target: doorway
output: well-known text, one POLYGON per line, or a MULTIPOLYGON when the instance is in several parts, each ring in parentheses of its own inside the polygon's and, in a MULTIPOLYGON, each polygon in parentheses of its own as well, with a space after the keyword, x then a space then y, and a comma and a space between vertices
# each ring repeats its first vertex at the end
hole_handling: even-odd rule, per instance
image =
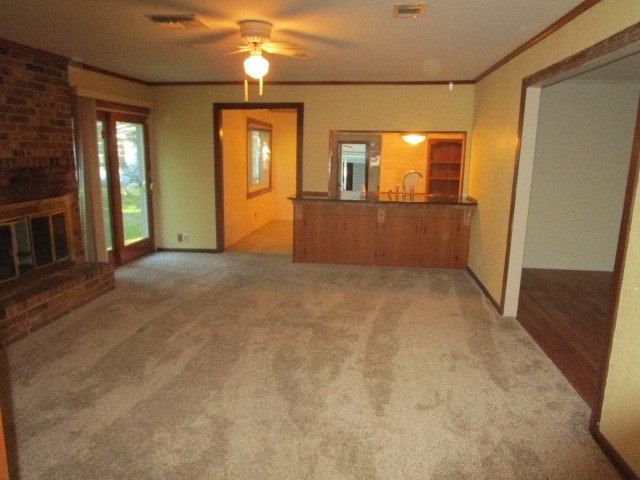
POLYGON ((224 103, 214 105, 214 156, 216 219, 216 252, 222 252, 244 240, 249 250, 272 251, 285 240, 291 245, 293 241, 292 214, 293 208, 288 197, 300 195, 302 188, 302 147, 304 106, 300 103, 224 103), (248 168, 247 135, 249 125, 257 120, 271 126, 271 158, 273 163, 270 173, 264 176, 270 180, 269 188, 262 188, 259 193, 250 190, 250 181, 247 177, 248 168), (286 212, 291 218, 284 225, 273 216, 274 211, 286 212), (287 119, 280 123, 278 115, 287 119), (266 238, 274 234, 275 238, 266 238))
POLYGON ((149 177, 148 132, 146 116, 110 111, 97 111, 97 122, 99 169, 105 231, 105 240, 110 262, 118 265, 122 265, 154 251, 154 243, 152 217, 151 185, 149 177))
MULTIPOLYGON (((608 213, 609 218, 616 215, 618 223, 602 231, 614 237, 610 244, 611 253, 609 272, 598 272, 606 268, 594 268, 594 272, 577 270, 577 264, 559 264, 558 268, 549 268, 537 271, 527 271, 530 260, 525 258, 527 238, 533 229, 529 223, 533 194, 534 160, 546 153, 539 151, 537 141, 540 131, 541 103, 545 88, 560 84, 569 78, 581 74, 609 82, 616 77, 599 78, 597 72, 606 72, 609 76, 623 70, 616 67, 616 63, 633 56, 640 50, 640 45, 631 43, 622 47, 603 52, 593 48, 579 54, 523 81, 523 110, 521 124, 521 141, 512 208, 509 249, 502 309, 505 316, 520 316, 524 313, 520 309, 522 288, 528 289, 529 298, 522 297, 528 308, 534 303, 546 311, 539 317, 548 320, 556 314, 552 297, 564 291, 574 295, 579 289, 586 293, 579 302, 595 301, 589 315, 597 316, 597 326, 588 325, 583 329, 569 316, 545 323, 541 322, 530 324, 527 329, 593 409, 595 419, 599 416, 599 400, 603 386, 603 369, 608 359, 615 301, 619 287, 619 274, 623 259, 619 252, 626 243, 626 230, 623 212, 629 208, 630 194, 624 184, 637 173, 629 165, 637 104, 637 99, 631 102, 633 120, 629 118, 624 140, 628 149, 623 155, 623 180, 616 185, 622 198, 615 214, 608 213), (599 291, 598 299, 588 293, 592 287, 599 291), (558 359, 564 355, 567 361, 564 366, 560 365, 558 359), (576 350, 572 354, 566 355, 567 345, 576 350), (594 334, 592 339, 585 338, 585 332, 589 335, 594 334)), ((558 251, 566 245, 569 249, 573 238, 576 244, 589 237, 564 224, 560 232, 567 238, 561 244, 552 244, 542 248, 558 251)), ((587 202, 586 197, 575 195, 571 204, 587 202)), ((553 210, 567 207, 556 201, 553 210)), ((600 172, 603 183, 609 172, 600 172)), ((566 180, 561 188, 573 187, 566 180)), ((592 123, 597 112, 593 112, 588 123, 592 123)), ((640 72, 637 72, 634 81, 640 81, 640 72)), ((564 298, 565 305, 572 300, 564 298)), ((546 212, 556 214, 547 207, 546 212)))
POLYGON ((369 157, 368 150, 368 143, 364 142, 348 142, 338 141, 338 153, 340 161, 340 166, 339 191, 358 191, 364 186, 368 185, 369 157))

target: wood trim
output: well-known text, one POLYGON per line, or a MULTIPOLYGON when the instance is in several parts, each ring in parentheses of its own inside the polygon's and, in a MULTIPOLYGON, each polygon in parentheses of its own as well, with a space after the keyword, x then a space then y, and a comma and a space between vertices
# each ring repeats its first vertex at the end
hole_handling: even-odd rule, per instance
MULTIPOLYGON (((271 85, 288 86, 326 86, 377 85, 423 86, 426 85, 472 85, 476 83, 475 80, 453 80, 431 81, 337 81, 272 81, 264 82, 265 86, 271 85)), ((173 82, 149 82, 147 85, 154 87, 161 86, 244 86, 244 81, 195 81, 173 82)))
POLYGON ((619 454, 606 438, 602 434, 599 430, 591 430, 591 434, 607 457, 611 461, 622 478, 626 480, 638 480, 639 478, 624 459, 619 454))
POLYGON ((97 67, 91 65, 83 64, 74 64, 75 67, 88 71, 89 71, 131 82, 136 83, 147 86, 153 85, 153 83, 125 75, 117 73, 97 67))
POLYGON ((497 311, 500 312, 500 306, 496 300, 493 297, 488 290, 480 280, 479 278, 471 268, 471 267, 467 266, 466 270, 470 275, 475 282, 482 291, 486 297, 492 304, 497 311))
POLYGON ((504 307, 512 237, 513 219, 515 209, 516 191, 517 180, 519 171, 523 123, 527 89, 538 84, 543 83, 568 72, 588 62, 632 44, 640 40, 640 24, 636 24, 602 41, 550 66, 523 78, 521 92, 517 140, 518 144, 515 160, 511 195, 506 253, 502 284, 501 299, 499 313, 504 314, 504 307))
POLYGON ((303 187, 303 156, 304 110, 304 103, 297 104, 296 143, 297 145, 296 152, 296 196, 301 194, 303 187))
POLYGON ((96 106, 96 110, 103 111, 122 113, 137 115, 146 117, 150 115, 150 109, 148 108, 107 101, 96 99, 95 102, 96 106))
MULTIPOLYGON (((614 448, 608 443, 599 430, 605 384, 617 311, 624 260, 628 243, 628 234, 632 209, 633 194, 637 188, 640 158, 640 105, 639 105, 634 137, 631 162, 627 179, 627 184, 614 270, 614 284, 612 290, 612 298, 604 340, 601 372, 590 422, 590 432, 617 469, 623 476, 630 472, 628 467, 614 448)), ((518 131, 518 146, 514 168, 507 243, 500 305, 498 311, 503 314, 512 237, 513 219, 515 204, 517 180, 520 160, 520 151, 527 88, 550 81, 586 63, 640 41, 640 24, 635 24, 567 58, 524 78, 522 82, 518 131)))
POLYGON ((563 73, 565 73, 579 67, 588 62, 632 44, 640 41, 640 23, 637 23, 589 47, 546 68, 532 74, 524 78, 523 82, 528 87, 547 81, 563 73))
POLYGON ((480 81, 512 60, 519 55, 532 47, 557 31, 583 13, 601 1, 602 0, 585 0, 580 4, 559 19, 541 32, 517 48, 483 72, 474 79, 474 84, 480 81))
POLYGON ((4 433, 2 417, 2 413, 0 411, 0 480, 9 480, 8 466, 8 462, 6 448, 5 437, 4 433))
POLYGON ((615 457, 610 457, 616 466, 619 456, 602 435, 599 429, 607 377, 617 316, 624 269, 624 264, 629 242, 629 234, 633 216, 634 199, 638 186, 640 171, 640 100, 637 107, 636 119, 630 164, 627 178, 627 182, 614 268, 609 312, 607 316, 607 325, 605 334, 604 349, 601 362, 596 396, 590 422, 590 430, 595 439, 601 439, 607 443, 599 442, 606 454, 608 449, 615 453, 615 457))
POLYGON ((223 104, 213 104, 213 131, 214 147, 213 156, 214 164, 215 212, 216 234, 216 251, 220 252, 224 252, 224 214, 223 173, 222 142, 223 144, 222 131, 222 114, 224 109, 223 104))
POLYGON ((241 103, 213 103, 214 172, 216 231, 216 252, 225 252, 224 241, 224 206, 223 183, 223 138, 221 134, 222 130, 222 114, 224 110, 253 110, 257 109, 270 110, 294 110, 297 114, 296 151, 296 197, 301 192, 302 182, 303 125, 304 109, 304 103, 262 103, 245 102, 241 103))
POLYGON ((246 198, 249 199, 257 197, 261 195, 271 193, 273 189, 271 185, 269 186, 255 191, 251 191, 247 193, 246 198))
POLYGON ((110 197, 110 208, 112 232, 112 244, 113 248, 109 253, 109 258, 117 265, 122 265, 155 251, 155 238, 153 196, 150 186, 153 182, 153 176, 151 168, 150 139, 147 115, 97 109, 97 119, 104 122, 105 142, 107 157, 107 166, 110 197), (143 125, 144 139, 145 174, 147 182, 147 216, 149 232, 149 236, 126 246, 124 238, 124 224, 122 216, 121 191, 120 178, 118 168, 118 155, 116 129, 116 121, 124 121, 143 125))
POLYGON ((502 285, 500 301, 498 308, 498 312, 503 316, 505 307, 505 299, 507 286, 512 237, 517 190, 516 189, 519 172, 524 119, 524 115, 526 99, 527 85, 524 79, 521 89, 519 112, 518 129, 517 139, 518 141, 518 146, 514 163, 514 169, 511 193, 509 215, 509 220, 507 232, 507 237, 505 259, 503 270, 502 285))
POLYGON ((247 157, 245 161, 246 170, 247 192, 246 198, 249 199, 257 197, 261 195, 271 193, 273 189, 272 186, 273 177, 272 173, 273 167, 271 159, 269 162, 269 168, 268 183, 265 187, 263 183, 257 188, 252 189, 248 180, 251 160, 248 158, 252 155, 248 146, 249 138, 249 131, 251 128, 269 133, 269 149, 271 152, 271 158, 273 158, 273 146, 272 135, 273 125, 251 117, 247 117, 245 135, 247 138, 247 157))
POLYGON ((159 252, 168 252, 191 253, 210 253, 214 254, 221 253, 218 249, 194 249, 174 248, 157 248, 156 251, 159 252))

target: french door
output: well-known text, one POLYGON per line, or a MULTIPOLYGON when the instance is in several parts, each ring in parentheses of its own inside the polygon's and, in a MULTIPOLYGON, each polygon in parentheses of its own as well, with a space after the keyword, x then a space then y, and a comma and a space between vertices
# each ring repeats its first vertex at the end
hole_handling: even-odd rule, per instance
POLYGON ((98 111, 97 122, 98 144, 105 238, 109 254, 109 260, 117 265, 126 263, 154 251, 151 192, 152 184, 149 179, 148 140, 146 117, 137 115, 116 112, 98 111))

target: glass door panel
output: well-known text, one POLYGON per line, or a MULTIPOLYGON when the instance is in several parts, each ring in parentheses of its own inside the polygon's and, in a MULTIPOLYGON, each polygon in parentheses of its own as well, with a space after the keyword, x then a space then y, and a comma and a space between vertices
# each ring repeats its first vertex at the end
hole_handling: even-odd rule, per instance
POLYGON ((121 211, 123 224, 124 244, 126 246, 149 238, 148 203, 146 184, 145 154, 143 125, 135 123, 116 121, 116 130, 120 188, 121 211))
POLYGON ((105 242, 108 252, 113 252, 113 230, 111 216, 111 204, 109 190, 109 171, 107 163, 107 152, 104 132, 106 127, 104 120, 97 120, 97 127, 98 148, 99 166, 99 171, 102 201, 103 217, 105 233, 105 242))
POLYGON ((123 264, 155 251, 152 223, 152 200, 150 194, 148 177, 149 173, 146 117, 138 115, 103 111, 99 113, 97 128, 99 129, 98 141, 100 177, 103 199, 103 209, 106 241, 111 261, 118 265, 123 264))

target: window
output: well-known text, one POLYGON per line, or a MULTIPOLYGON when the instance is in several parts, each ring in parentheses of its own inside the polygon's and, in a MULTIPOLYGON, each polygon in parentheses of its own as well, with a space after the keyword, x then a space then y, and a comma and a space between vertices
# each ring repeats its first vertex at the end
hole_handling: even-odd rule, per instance
POLYGON ((250 197, 271 191, 271 135, 272 125, 253 119, 248 119, 247 124, 248 180, 248 191, 247 196, 250 197))

